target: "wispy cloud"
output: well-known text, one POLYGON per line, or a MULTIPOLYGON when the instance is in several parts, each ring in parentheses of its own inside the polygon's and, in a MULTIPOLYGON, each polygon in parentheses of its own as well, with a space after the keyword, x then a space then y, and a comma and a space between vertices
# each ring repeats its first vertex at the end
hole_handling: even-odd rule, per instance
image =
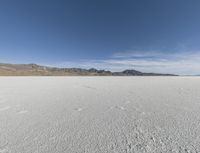
POLYGON ((200 74, 200 51, 188 51, 172 53, 167 53, 156 51, 143 52, 137 51, 131 51, 127 52, 121 52, 113 54, 110 58, 101 60, 83 60, 76 62, 65 62, 57 64, 57 66, 64 67, 74 67, 89 68, 94 67, 98 69, 104 69, 114 71, 120 71, 126 69, 134 69, 146 72, 168 73, 170 73, 184 75, 200 74))
POLYGON ((136 50, 132 51, 126 51, 114 53, 112 56, 112 58, 142 58, 149 59, 157 57, 160 57, 164 55, 162 52, 154 51, 147 51, 149 52, 145 51, 139 51, 136 50))

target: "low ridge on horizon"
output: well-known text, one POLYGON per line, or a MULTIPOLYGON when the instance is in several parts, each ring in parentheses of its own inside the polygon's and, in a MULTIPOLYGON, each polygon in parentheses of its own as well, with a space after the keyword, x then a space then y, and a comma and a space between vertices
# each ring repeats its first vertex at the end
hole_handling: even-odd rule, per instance
POLYGON ((16 64, 0 63, 0 76, 176 76, 175 74, 171 74, 151 73, 147 73, 138 71, 133 69, 129 69, 119 72, 115 72, 104 70, 98 70, 94 68, 87 69, 79 68, 63 68, 44 66, 32 63, 30 64, 16 64))

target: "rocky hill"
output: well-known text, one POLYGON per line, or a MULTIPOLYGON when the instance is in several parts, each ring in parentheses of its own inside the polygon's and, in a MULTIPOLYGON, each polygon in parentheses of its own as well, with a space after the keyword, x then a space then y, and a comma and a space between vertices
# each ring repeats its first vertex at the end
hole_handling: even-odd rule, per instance
POLYGON ((60 68, 43 66, 35 64, 8 64, 0 63, 0 76, 175 76, 171 74, 167 74, 149 73, 144 73, 139 71, 133 70, 127 70, 120 72, 114 72, 102 70, 98 70, 93 68, 89 69, 73 68, 60 68))

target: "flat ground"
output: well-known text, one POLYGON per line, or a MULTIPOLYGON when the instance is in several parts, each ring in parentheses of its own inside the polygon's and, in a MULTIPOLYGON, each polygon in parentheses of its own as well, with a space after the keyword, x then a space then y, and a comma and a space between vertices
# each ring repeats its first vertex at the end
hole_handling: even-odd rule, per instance
POLYGON ((0 153, 140 153, 144 152, 155 153, 169 153, 173 152, 188 153, 196 153, 200 152, 200 78, 196 77, 0 77, 0 153))

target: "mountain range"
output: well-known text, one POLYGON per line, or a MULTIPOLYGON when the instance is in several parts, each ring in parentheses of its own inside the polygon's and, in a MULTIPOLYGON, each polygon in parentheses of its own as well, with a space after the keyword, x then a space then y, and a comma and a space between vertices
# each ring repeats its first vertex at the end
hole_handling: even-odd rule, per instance
POLYGON ((138 71, 132 69, 130 70, 126 70, 119 72, 114 72, 103 70, 98 70, 94 68, 89 69, 75 68, 62 68, 43 66, 35 64, 10 64, 0 63, 0 76, 176 76, 172 74, 168 74, 150 73, 146 73, 138 71))

